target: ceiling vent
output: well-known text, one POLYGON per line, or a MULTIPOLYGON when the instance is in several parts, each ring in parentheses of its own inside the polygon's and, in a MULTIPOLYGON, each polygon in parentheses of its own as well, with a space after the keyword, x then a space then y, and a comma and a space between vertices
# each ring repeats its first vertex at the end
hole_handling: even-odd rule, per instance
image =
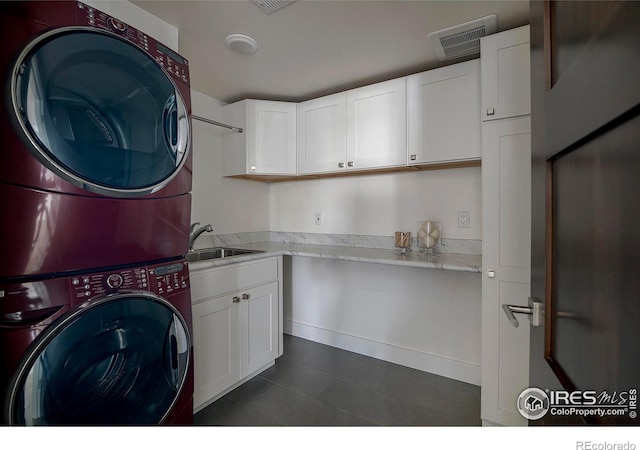
POLYGON ((252 0, 253 3, 266 13, 270 14, 296 1, 297 0, 252 0))
POLYGON ((428 38, 439 60, 443 61, 480 53, 480 38, 497 32, 497 14, 492 14, 484 17, 428 34, 428 38))

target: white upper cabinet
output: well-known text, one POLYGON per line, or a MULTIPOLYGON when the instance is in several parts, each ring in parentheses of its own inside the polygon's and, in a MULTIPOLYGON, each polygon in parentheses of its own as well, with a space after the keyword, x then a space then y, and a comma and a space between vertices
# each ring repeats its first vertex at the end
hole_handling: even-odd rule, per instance
POLYGON ((418 164, 480 159, 481 155, 480 130, 480 60, 473 60, 417 74, 407 77, 408 143, 409 164, 418 164))
POLYGON ((407 163, 406 106, 405 78, 400 78, 352 90, 347 92, 347 150, 346 161, 347 169, 364 169, 403 165, 407 163))
POLYGON ((530 49, 529 42, 530 38, 529 25, 481 38, 482 90, 482 121, 492 120, 531 114, 530 90, 530 49))
POLYGON ((338 93, 297 104, 297 119, 298 123, 297 138, 298 172, 302 174, 328 172, 340 170, 345 166, 346 150, 346 93, 338 93))
POLYGON ((223 122, 244 129, 244 133, 226 132, 223 138, 223 154, 222 163, 224 176, 249 175, 296 175, 296 103, 255 100, 243 100, 221 108, 223 122))
POLYGON ((406 165, 406 105, 405 78, 400 78, 308 101, 298 105, 298 173, 303 174, 368 169, 402 165, 406 165))

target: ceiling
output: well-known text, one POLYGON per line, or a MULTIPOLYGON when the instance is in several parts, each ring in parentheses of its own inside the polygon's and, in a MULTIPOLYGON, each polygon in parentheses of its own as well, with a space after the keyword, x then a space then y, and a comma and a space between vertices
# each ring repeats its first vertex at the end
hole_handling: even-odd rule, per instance
POLYGON ((178 28, 180 53, 189 60, 192 88, 227 103, 247 98, 290 101, 300 101, 430 69, 459 61, 439 62, 426 37, 429 33, 494 13, 498 15, 498 30, 502 31, 529 23, 528 1, 465 1, 395 0, 377 1, 355 0, 299 0, 271 14, 267 14, 248 0, 210 0, 206 1, 172 0, 140 0, 133 3, 178 28), (224 46, 224 38, 230 34, 243 34, 253 37, 258 43, 258 51, 252 55, 236 54, 224 46))

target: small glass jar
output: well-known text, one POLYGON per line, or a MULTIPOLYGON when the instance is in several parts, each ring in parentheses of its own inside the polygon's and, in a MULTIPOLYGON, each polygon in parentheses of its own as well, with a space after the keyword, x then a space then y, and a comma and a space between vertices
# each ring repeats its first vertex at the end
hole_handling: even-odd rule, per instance
POLYGON ((400 254, 406 254, 408 250, 411 246, 411 232, 404 232, 397 231, 395 234, 395 247, 400 248, 400 254))
POLYGON ((417 239, 417 246, 425 251, 425 253, 433 253, 435 246, 441 244, 442 225, 440 221, 424 221, 418 222, 417 239))

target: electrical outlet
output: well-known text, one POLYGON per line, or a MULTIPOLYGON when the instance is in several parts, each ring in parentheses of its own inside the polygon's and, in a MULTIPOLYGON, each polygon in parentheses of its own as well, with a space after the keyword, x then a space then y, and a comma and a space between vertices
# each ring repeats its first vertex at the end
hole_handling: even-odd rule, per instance
POLYGON ((470 219, 469 212, 467 211, 459 211, 458 214, 458 228, 469 228, 470 219))
POLYGON ((320 212, 316 212, 315 215, 315 222, 314 222, 316 226, 321 226, 322 222, 322 216, 320 212))

